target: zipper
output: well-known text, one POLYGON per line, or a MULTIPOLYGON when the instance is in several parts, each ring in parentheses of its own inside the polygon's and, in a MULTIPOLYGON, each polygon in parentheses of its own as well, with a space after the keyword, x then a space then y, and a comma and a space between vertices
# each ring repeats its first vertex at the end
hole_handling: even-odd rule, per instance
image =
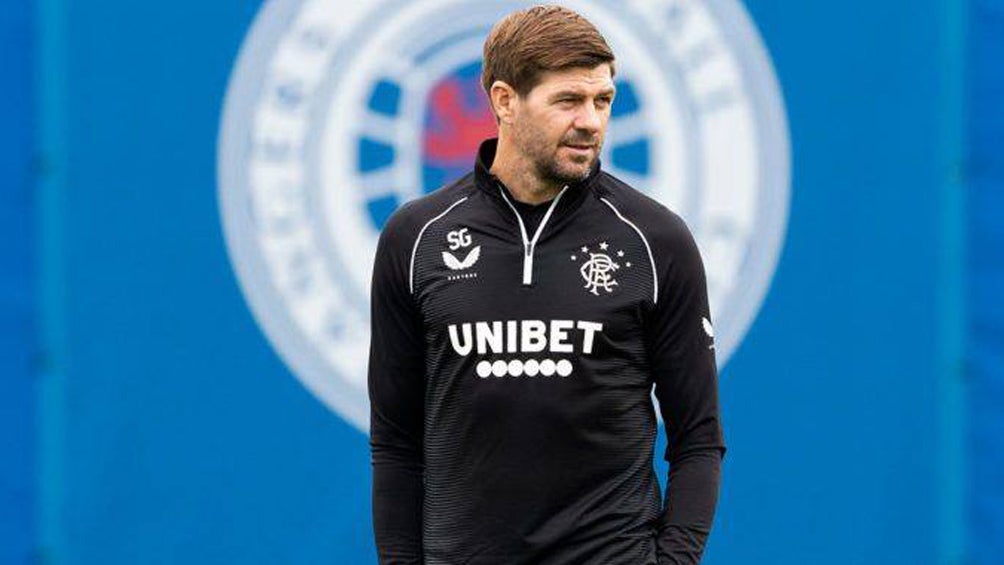
POLYGON ((541 220, 532 239, 529 239, 524 223, 519 213, 509 199, 503 186, 498 185, 502 197, 516 216, 519 226, 524 249, 522 285, 530 285, 532 281, 533 255, 536 244, 547 222, 561 197, 570 186, 565 185, 553 200, 545 214, 541 220))

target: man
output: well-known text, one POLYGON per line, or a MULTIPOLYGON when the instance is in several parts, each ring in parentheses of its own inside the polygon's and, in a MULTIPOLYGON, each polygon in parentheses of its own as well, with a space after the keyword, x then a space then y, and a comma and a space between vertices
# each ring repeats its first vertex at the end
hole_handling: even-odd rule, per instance
POLYGON ((599 156, 614 96, 614 56, 599 32, 580 15, 559 7, 536 7, 509 15, 496 25, 485 42, 483 83, 499 125, 499 137, 482 143, 472 174, 400 208, 389 220, 379 241, 372 283, 372 335, 369 372, 374 528, 381 564, 692 564, 700 562, 717 503, 721 459, 725 452, 717 396, 717 379, 704 269, 696 246, 684 222, 669 210, 600 169, 599 156), (656 420, 650 395, 653 385, 667 426, 670 475, 664 505, 652 465, 656 420))

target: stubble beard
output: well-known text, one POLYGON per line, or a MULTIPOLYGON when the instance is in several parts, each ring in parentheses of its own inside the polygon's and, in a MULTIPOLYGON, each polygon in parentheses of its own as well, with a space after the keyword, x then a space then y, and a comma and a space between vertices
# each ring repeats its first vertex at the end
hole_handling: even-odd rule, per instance
POLYGON ((578 182, 588 177, 597 160, 601 144, 597 145, 595 152, 583 165, 581 160, 574 160, 578 165, 573 168, 565 166, 563 162, 559 160, 557 154, 561 149, 560 145, 556 148, 550 145, 544 137, 533 131, 526 131, 522 128, 516 128, 516 137, 522 152, 533 168, 536 177, 546 183, 555 186, 561 186, 578 182))

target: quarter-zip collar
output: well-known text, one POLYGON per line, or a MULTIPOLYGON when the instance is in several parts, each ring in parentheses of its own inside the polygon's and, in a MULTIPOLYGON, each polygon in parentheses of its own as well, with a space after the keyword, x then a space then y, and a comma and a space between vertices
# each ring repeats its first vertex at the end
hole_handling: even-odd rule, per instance
POLYGON ((497 147, 497 137, 484 141, 480 146, 475 166, 475 183, 479 189, 486 191, 493 202, 500 202, 507 207, 518 225, 524 251, 523 255, 522 284, 527 286, 532 284, 534 255, 537 244, 548 223, 556 223, 564 216, 573 211, 579 205, 599 174, 600 166, 598 158, 586 179, 564 186, 550 203, 545 214, 531 237, 521 216, 506 193, 510 192, 497 177, 490 172, 497 147))

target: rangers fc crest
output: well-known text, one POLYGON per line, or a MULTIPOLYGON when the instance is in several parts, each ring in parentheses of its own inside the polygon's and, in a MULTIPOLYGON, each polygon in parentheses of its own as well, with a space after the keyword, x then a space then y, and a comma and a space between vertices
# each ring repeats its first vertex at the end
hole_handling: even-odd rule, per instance
MULTIPOLYGON (((610 246, 606 240, 598 244, 599 252, 590 251, 589 247, 583 246, 579 249, 583 262, 580 267, 579 272, 585 282, 584 288, 596 296, 600 296, 599 289, 603 289, 610 294, 618 284, 614 277, 614 273, 622 268, 631 268, 631 261, 620 263, 616 261, 624 257, 623 249, 616 252, 616 259, 606 252, 610 246)), ((574 262, 578 262, 580 258, 579 254, 574 254, 569 258, 574 262)))

